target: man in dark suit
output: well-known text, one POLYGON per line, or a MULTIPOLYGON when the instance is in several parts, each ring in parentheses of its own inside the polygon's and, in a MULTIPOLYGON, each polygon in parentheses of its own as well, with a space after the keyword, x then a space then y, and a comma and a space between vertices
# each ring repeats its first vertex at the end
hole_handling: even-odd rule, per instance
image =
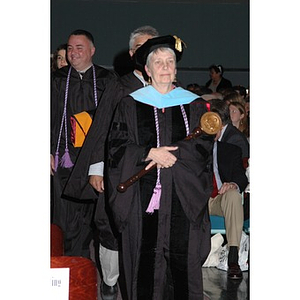
POLYGON ((219 114, 221 118, 223 127, 221 133, 221 135, 219 139, 220 141, 228 143, 233 144, 241 148, 242 152, 242 158, 244 159, 249 158, 249 143, 245 135, 234 126, 233 126, 231 122, 229 108, 227 103, 222 100, 218 99, 213 99, 210 101, 211 105, 211 111, 215 112, 219 114))
POLYGON ((228 278, 233 279, 242 279, 242 273, 238 263, 238 251, 240 244, 244 220, 243 211, 242 198, 241 194, 247 186, 248 182, 243 165, 242 154, 241 148, 233 144, 221 142, 219 141, 223 130, 221 129, 216 136, 213 153, 214 183, 214 189, 208 203, 210 215, 224 216, 225 220, 226 234, 229 249, 228 262, 228 278))

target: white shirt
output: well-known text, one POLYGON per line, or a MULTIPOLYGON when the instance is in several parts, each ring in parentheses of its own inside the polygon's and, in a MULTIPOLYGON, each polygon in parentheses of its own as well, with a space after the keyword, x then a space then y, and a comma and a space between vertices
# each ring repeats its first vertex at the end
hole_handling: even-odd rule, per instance
POLYGON ((222 182, 220 178, 218 170, 217 155, 217 141, 214 142, 213 153, 213 169, 217 185, 218 191, 221 188, 222 184, 222 182))
MULTIPOLYGON (((216 181, 217 187, 219 190, 223 184, 220 178, 219 172, 218 171, 217 154, 217 141, 214 142, 213 153, 213 169, 216 181)), ((223 135, 226 129, 228 124, 227 124, 222 128, 220 138, 219 136, 218 141, 221 141, 223 135)), ((231 183, 236 185, 238 192, 239 190, 240 192, 239 187, 236 183, 232 182, 231 183)))
POLYGON ((78 73, 81 79, 82 79, 84 73, 90 68, 91 68, 92 64, 83 70, 76 70, 78 73))
POLYGON ((227 123, 221 130, 221 133, 219 139, 218 137, 218 141, 221 141, 225 131, 228 125, 227 123))
POLYGON ((143 76, 138 74, 134 69, 133 73, 142 83, 144 86, 147 86, 148 84, 145 80, 143 76))

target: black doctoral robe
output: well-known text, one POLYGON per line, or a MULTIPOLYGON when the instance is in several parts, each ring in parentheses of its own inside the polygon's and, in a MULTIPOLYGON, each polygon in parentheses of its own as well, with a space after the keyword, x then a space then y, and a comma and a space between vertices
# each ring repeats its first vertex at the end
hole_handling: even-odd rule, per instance
MULTIPOLYGON (((122 246, 121 253, 123 260, 128 299, 133 300, 165 300, 170 298, 168 283, 174 287, 174 299, 182 300, 186 299, 193 300, 203 299, 202 273, 201 268, 210 250, 210 224, 207 203, 212 191, 212 157, 213 137, 205 135, 189 141, 184 141, 186 130, 181 111, 179 106, 167 108, 163 111, 158 108, 158 114, 161 146, 172 145, 178 145, 179 149, 173 152, 178 159, 173 168, 161 169, 161 178, 162 192, 160 202, 160 208, 152 214, 145 213, 156 182, 157 172, 155 168, 123 193, 118 192, 116 188, 119 183, 124 181, 146 166, 144 159, 151 147, 156 147, 156 134, 153 107, 136 101, 130 96, 123 99, 118 106, 108 141, 109 170, 108 171, 110 196, 109 201, 117 228, 122 234, 122 246)), ((184 105, 189 119, 190 132, 198 125, 200 117, 207 110, 203 100, 198 99, 188 105, 184 105)))
POLYGON ((92 187, 88 182, 88 173, 90 165, 103 161, 105 161, 105 143, 111 124, 111 120, 116 107, 120 100, 125 96, 144 86, 141 82, 132 72, 121 77, 120 79, 111 81, 102 97, 101 101, 103 105, 97 108, 94 117, 93 122, 91 126, 76 162, 69 179, 64 190, 64 195, 75 198, 85 200, 96 197, 97 195, 92 187))
MULTIPOLYGON (((123 97, 143 86, 142 82, 132 73, 128 73, 117 80, 111 81, 103 95, 101 100, 102 106, 97 108, 92 124, 77 160, 63 192, 64 196, 80 199, 83 201, 87 201, 92 198, 98 198, 94 218, 95 224, 98 229, 100 244, 106 248, 112 250, 118 250, 118 242, 116 238, 116 233, 114 229, 114 225, 111 219, 111 211, 107 204, 107 198, 108 188, 105 188, 105 193, 98 194, 89 183, 88 173, 90 165, 103 161, 105 162, 105 167, 104 171, 106 172, 106 167, 105 144, 108 133, 115 108, 119 102, 123 97)), ((104 180, 107 178, 104 175, 104 180)))
MULTIPOLYGON (((74 197, 70 198, 62 197, 62 192, 73 168, 63 168, 59 165, 53 177, 53 187, 52 222, 61 227, 64 233, 65 249, 65 255, 70 255, 89 256, 89 242, 91 238, 91 231, 90 227, 95 203, 91 200, 83 203, 74 197)), ((70 74, 70 80, 68 92, 67 111, 67 140, 70 157, 72 162, 75 163, 81 149, 80 147, 74 147, 71 141, 71 134, 70 117, 75 114, 85 111, 95 111, 96 107, 95 101, 94 90, 93 70, 91 66, 85 73, 81 79, 77 71, 73 67, 70 74)), ((65 100, 66 83, 69 67, 69 65, 55 72, 52 79, 51 89, 51 154, 55 156, 63 113, 65 100)), ((97 100, 98 106, 102 106, 101 97, 109 82, 117 78, 116 74, 99 66, 95 65, 97 100)), ((59 146, 59 153, 60 159, 64 155, 66 139, 64 126, 62 131, 61 140, 59 146)))

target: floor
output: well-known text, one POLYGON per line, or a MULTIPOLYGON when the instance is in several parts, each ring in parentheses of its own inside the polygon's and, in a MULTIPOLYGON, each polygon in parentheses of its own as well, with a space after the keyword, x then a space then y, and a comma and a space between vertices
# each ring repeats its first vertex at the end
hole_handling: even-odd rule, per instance
POLYGON ((203 268, 203 282, 205 294, 207 297, 208 295, 207 299, 216 300, 249 300, 249 281, 248 272, 243 272, 243 280, 237 280, 239 281, 231 280, 227 280, 227 274, 225 271, 219 270, 216 268, 203 268))
MULTIPOLYGON (((216 268, 202 268, 203 274, 204 296, 204 300, 249 300, 249 279, 248 272, 243 272, 243 280, 227 280, 227 274, 225 271, 219 270, 216 268)), ((91 245, 91 257, 94 262, 95 260, 95 254, 91 245)), ((98 273, 98 286, 100 286, 101 279, 98 273)), ((100 295, 100 288, 98 290, 98 300, 102 299, 100 295)), ((122 300, 121 294, 119 293, 117 300, 122 300)))

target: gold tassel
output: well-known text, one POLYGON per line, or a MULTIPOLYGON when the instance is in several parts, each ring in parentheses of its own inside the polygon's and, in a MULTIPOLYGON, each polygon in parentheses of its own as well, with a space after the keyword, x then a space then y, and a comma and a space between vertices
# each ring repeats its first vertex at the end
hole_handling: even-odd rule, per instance
POLYGON ((182 43, 185 47, 186 48, 187 48, 186 44, 179 38, 175 35, 173 36, 175 39, 175 49, 180 52, 182 52, 182 43))

